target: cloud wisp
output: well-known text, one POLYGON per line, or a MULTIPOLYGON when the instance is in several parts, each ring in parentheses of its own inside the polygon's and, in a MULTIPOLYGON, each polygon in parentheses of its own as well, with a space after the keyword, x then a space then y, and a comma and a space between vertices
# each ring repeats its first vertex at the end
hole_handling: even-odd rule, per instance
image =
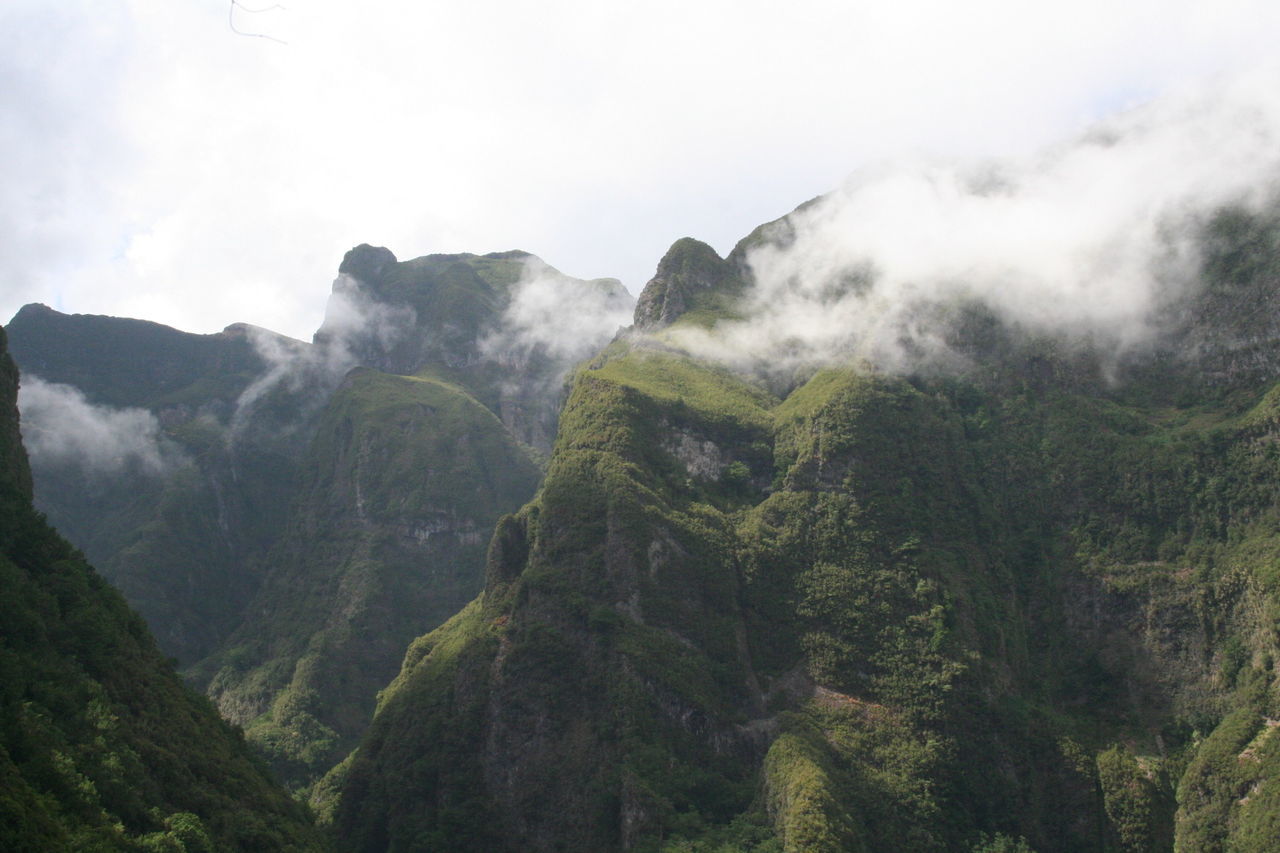
POLYGON ((19 394, 19 404, 24 445, 36 464, 75 466, 87 475, 116 475, 132 469, 150 475, 160 475, 188 461, 181 449, 162 434, 160 423, 153 413, 141 408, 117 408, 93 404, 77 389, 68 385, 46 382, 30 374, 22 378, 19 394))
POLYGON ((277 392, 294 395, 303 394, 311 399, 310 406, 318 407, 347 372, 361 361, 360 353, 368 342, 385 350, 413 332, 417 317, 411 306, 386 304, 375 300, 365 293, 360 280, 341 272, 334 281, 324 320, 311 345, 256 327, 248 327, 249 339, 265 366, 264 371, 238 396, 232 421, 233 439, 245 428, 262 402, 277 392))
POLYGON ((936 319, 950 308, 979 302, 1006 322, 1035 332, 1089 340, 1117 354, 1150 338, 1154 311, 1188 282, 1197 267, 1196 232, 1207 216, 1226 204, 1257 208, 1274 198, 1280 171, 1280 113, 1275 74, 1254 74, 1237 78, 1222 86, 1163 99, 1106 121, 1070 142, 1023 160, 992 163, 895 162, 858 173, 840 188, 792 214, 747 259, 754 282, 739 320, 721 322, 712 331, 681 330, 678 341, 696 352, 740 365, 767 364, 779 368, 863 359, 889 370, 912 369, 923 358, 946 358, 945 329, 936 319))
POLYGON ((635 300, 617 279, 582 280, 567 276, 536 258, 530 258, 526 263, 520 279, 513 287, 510 299, 497 328, 481 340, 481 355, 502 362, 526 362, 536 354, 542 354, 565 369, 597 352, 611 340, 619 329, 630 325, 635 300))

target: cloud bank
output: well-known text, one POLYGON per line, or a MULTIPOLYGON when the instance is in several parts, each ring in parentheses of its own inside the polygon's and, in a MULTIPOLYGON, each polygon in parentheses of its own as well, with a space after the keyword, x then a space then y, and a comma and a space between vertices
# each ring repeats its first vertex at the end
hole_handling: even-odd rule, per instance
POLYGON ((22 377, 18 398, 24 444, 33 461, 39 464, 76 466, 91 475, 115 475, 127 470, 138 470, 151 475, 157 475, 186 460, 179 446, 163 436, 156 416, 147 410, 136 408, 116 408, 91 404, 78 389, 68 385, 45 382, 29 374, 22 377))
POLYGON ((937 317, 951 307, 980 301, 1006 321, 1035 331, 1088 339, 1119 352, 1148 338, 1154 309, 1185 286, 1197 267, 1195 232, 1211 212, 1227 204, 1256 208, 1275 198, 1280 167, 1280 76, 1255 72, 1216 87, 1167 98, 1103 122, 1077 138, 1033 157, 999 162, 891 162, 860 172, 837 190, 792 214, 770 241, 747 255, 755 283, 745 303, 745 319, 721 323, 711 332, 681 331, 679 341, 697 352, 734 363, 782 366, 866 359, 889 370, 909 368, 922 354, 946 355, 937 317))

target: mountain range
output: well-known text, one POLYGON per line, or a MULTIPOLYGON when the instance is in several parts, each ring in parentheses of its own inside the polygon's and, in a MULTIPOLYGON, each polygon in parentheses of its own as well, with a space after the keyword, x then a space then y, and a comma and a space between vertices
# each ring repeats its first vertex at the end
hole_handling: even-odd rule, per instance
MULTIPOLYGON (((324 323, 309 344, 243 325, 195 336, 150 323, 24 307, 8 325, 37 508, 119 589, 193 687, 206 695, 321 827, 298 823, 296 845, 343 850, 1000 851, 1271 851, 1280 832, 1280 699, 1275 674, 1280 613, 1280 216, 1273 207, 1221 207, 1193 225, 1193 264, 1184 286, 1165 289, 1134 339, 1032 324, 993 301, 950 290, 887 314, 895 361, 856 350, 814 358, 801 339, 754 338, 759 348, 736 354, 712 345, 717 330, 745 326, 776 308, 760 297, 761 258, 792 250, 805 209, 755 230, 724 258, 693 238, 675 242, 635 304, 615 280, 572 280, 525 252, 396 259, 388 250, 360 245, 342 260, 324 323)), ((8 772, 65 832, 109 825, 123 805, 73 819, 75 778, 108 789, 93 761, 93 722, 52 700, 40 719, 66 731, 62 777, 19 757, 8 772)), ((6 738, 8 754, 55 739, 21 721, 39 690, 71 691, 76 649, 52 664, 16 663, 6 738)), ((128 813, 121 838, 174 830, 169 812, 195 815, 214 846, 264 847, 210 833, 224 819, 177 802, 128 813)), ((875 308, 876 273, 838 269, 821 298, 875 308)), ((70 547, 46 546, 69 561, 144 645, 147 632, 70 547)), ((60 543, 31 513, 25 467, 10 461, 12 517, 60 543)), ((153 648, 146 676, 183 690, 153 648)), ((261 800, 294 809, 263 775, 261 800)), ((5 459, 21 458, 10 412, 5 459)), ((42 604, 30 621, 50 632, 54 612, 42 604)), ((30 573, 45 564, 30 555, 9 558, 30 573)), ((6 628, 6 655, 27 634, 6 628)), ((204 781, 242 788, 230 771, 204 781)), ((211 716, 198 726, 234 733, 211 716)))

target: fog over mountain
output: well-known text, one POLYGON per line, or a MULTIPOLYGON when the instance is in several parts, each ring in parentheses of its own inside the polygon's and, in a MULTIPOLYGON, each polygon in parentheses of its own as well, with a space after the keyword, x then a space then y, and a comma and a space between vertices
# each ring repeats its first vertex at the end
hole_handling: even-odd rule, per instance
POLYGON ((159 421, 151 411, 139 408, 116 408, 89 403, 82 392, 72 386, 42 381, 35 375, 22 380, 18 401, 21 412, 24 441, 30 455, 39 458, 44 464, 77 466, 86 478, 119 474, 132 466, 149 475, 158 475, 175 465, 185 462, 183 450, 162 435, 159 421))
POLYGON ((1090 343, 1117 354, 1146 343, 1157 333, 1157 311, 1182 297, 1198 268, 1206 221, 1225 205, 1256 213, 1275 203, 1280 185, 1280 101, 1274 96, 1280 76, 1255 73, 1126 111, 1032 157, 1002 161, 952 162, 900 160, 861 170, 841 186, 764 230, 744 258, 752 280, 738 319, 722 321, 712 330, 683 330, 678 340, 695 351, 741 365, 757 361, 773 368, 866 359, 889 370, 909 370, 923 359, 946 360, 945 326, 964 304, 981 303, 1005 321, 1032 331, 1090 343))
POLYGON ((0 331, 0 587, 14 592, 0 612, 0 849, 276 850, 300 853, 1275 853, 1280 810, 1280 103, 1280 6, 1272 2, 897 3, 581 2, 195 4, 14 0, 0 15, 0 158, 14 173, 0 211, 0 312, 27 302, 0 331))
POLYGON ((527 247, 578 277, 616 276, 637 293, 665 247, 682 234, 698 236, 724 254, 742 234, 870 163, 901 156, 956 158, 1022 156, 1127 106, 1273 60, 1280 10, 1268 0, 1044 4, 981 0, 961 6, 930 0, 885 4, 703 2, 599 3, 565 0, 532 8, 509 2, 426 5, 305 0, 252 15, 253 3, 172 4, 158 0, 11 0, 0 13, 0 107, 6 118, 0 142, 9 188, 0 207, 0 319, 33 301, 70 312, 145 317, 190 331, 212 332, 240 320, 306 339, 320 323, 325 305, 314 284, 331 279, 333 259, 363 240, 389 246, 400 256, 527 247), (242 37, 229 28, 229 11, 236 27, 288 42, 242 37))

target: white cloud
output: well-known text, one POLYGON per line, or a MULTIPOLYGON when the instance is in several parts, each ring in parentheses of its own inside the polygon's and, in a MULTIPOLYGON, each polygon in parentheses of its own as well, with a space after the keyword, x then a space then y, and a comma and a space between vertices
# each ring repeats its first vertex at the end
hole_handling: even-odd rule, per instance
POLYGON ((415 330, 416 314, 410 306, 394 306, 374 300, 365 293, 360 280, 341 272, 334 281, 324 318, 314 344, 307 344, 258 327, 249 327, 249 339, 266 368, 237 398, 232 424, 232 439, 236 438, 252 417, 259 402, 273 391, 282 390, 288 393, 308 392, 309 405, 320 406, 328 393, 359 360, 357 352, 363 342, 376 342, 384 351, 415 330))
POLYGON ((867 170, 791 219, 796 234, 786 246, 766 245, 748 256, 756 281, 745 321, 723 324, 710 336, 693 330, 682 337, 689 346, 736 361, 786 362, 865 358, 889 367, 899 366, 912 350, 937 348, 941 331, 922 316, 921 306, 978 299, 1011 321, 1040 331, 1088 334, 1121 348, 1144 338, 1155 307, 1195 269, 1194 228, 1213 210, 1225 204, 1259 205, 1280 190, 1280 75, 1257 72, 1204 89, 1160 100, 1105 121, 1076 139, 1033 157, 997 162, 895 162, 867 170))
POLYGON ((526 262, 521 278, 513 287, 510 301, 496 330, 480 343, 483 354, 496 359, 526 359, 535 351, 543 353, 566 368, 596 353, 612 339, 619 329, 631 325, 634 299, 616 280, 586 281, 568 277, 534 257, 526 262))
POLYGON ((162 435, 157 417, 145 409, 109 407, 90 403, 80 391, 72 386, 46 382, 29 374, 22 377, 18 400, 24 444, 34 463, 73 465, 92 475, 115 474, 131 468, 155 475, 185 460, 181 449, 162 435))

